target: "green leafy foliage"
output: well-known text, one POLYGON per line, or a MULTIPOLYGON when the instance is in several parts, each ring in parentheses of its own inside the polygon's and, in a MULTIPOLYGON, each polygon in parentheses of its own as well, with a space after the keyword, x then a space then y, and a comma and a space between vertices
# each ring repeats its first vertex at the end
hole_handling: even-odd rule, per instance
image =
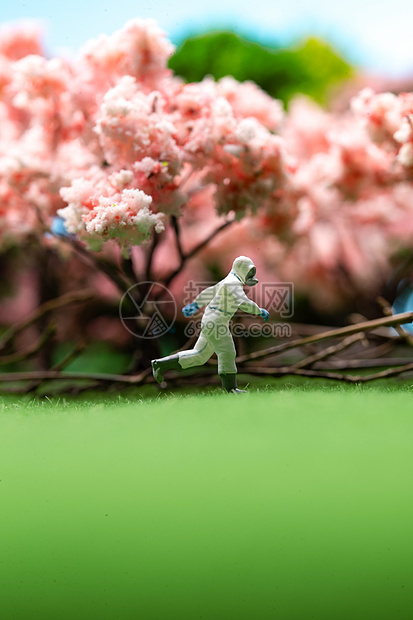
POLYGON ((272 96, 287 102, 297 93, 308 95, 321 104, 325 104, 329 98, 332 87, 350 78, 354 73, 354 68, 328 43, 316 37, 311 37, 290 48, 267 47, 255 42, 250 41, 230 31, 215 31, 187 38, 170 59, 169 65, 172 70, 189 82, 201 81, 205 76, 210 75, 217 79, 230 75, 240 81, 252 80, 272 96))

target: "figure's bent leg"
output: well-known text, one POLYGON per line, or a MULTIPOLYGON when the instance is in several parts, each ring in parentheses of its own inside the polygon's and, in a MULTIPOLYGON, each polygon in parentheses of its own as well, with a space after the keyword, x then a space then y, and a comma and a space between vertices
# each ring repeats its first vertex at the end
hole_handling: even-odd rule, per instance
POLYGON ((178 370, 182 367, 179 364, 179 357, 178 353, 170 356, 158 359, 152 360, 152 369, 153 375, 158 384, 162 384, 164 381, 164 371, 169 369, 174 370, 178 370))
POLYGON ((194 346, 194 348, 190 350, 180 352, 170 356, 158 359, 152 360, 153 375, 156 381, 161 385, 164 381, 164 370, 179 370, 201 365, 205 363, 210 358, 213 353, 213 349, 205 337, 201 334, 194 346))
POLYGON ((201 334, 195 344, 193 349, 179 352, 179 362, 182 368, 184 369, 202 365, 206 363, 210 358, 215 350, 205 336, 201 333, 201 334))

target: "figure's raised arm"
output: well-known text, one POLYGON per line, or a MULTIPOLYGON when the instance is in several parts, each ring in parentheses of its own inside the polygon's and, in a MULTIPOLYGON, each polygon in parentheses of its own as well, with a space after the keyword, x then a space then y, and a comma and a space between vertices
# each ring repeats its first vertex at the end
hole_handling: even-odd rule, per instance
POLYGON ((253 301, 248 298, 242 290, 243 297, 245 298, 238 307, 243 311, 255 315, 257 315, 267 321, 269 317, 269 313, 266 309, 261 308, 253 301))
POLYGON ((196 297, 195 302, 197 303, 198 307, 203 307, 207 305, 211 302, 215 295, 217 288, 217 284, 214 285, 209 287, 205 289, 196 297))
POLYGON ((189 317, 196 313, 197 310, 205 306, 211 302, 215 295, 217 285, 214 285, 205 289, 196 297, 195 301, 185 306, 182 310, 185 317, 189 317))

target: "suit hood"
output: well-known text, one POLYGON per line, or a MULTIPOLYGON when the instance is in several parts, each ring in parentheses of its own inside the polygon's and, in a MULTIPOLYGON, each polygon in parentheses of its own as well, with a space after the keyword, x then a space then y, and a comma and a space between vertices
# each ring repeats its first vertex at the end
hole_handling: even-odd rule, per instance
POLYGON ((235 275, 236 275, 243 285, 247 284, 246 283, 246 277, 251 269, 255 268, 255 264, 249 257, 243 256, 239 256, 234 260, 231 271, 235 275))

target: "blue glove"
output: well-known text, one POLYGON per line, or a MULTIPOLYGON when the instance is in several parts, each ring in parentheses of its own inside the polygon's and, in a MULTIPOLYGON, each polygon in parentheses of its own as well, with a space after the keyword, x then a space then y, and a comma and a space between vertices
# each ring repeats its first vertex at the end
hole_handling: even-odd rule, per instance
POLYGON ((195 314, 199 307, 196 302, 192 302, 184 307, 182 310, 183 314, 185 317, 189 317, 194 314, 195 314))
POLYGON ((269 317, 269 313, 266 309, 260 308, 261 313, 258 315, 264 319, 264 322, 268 321, 269 317))

